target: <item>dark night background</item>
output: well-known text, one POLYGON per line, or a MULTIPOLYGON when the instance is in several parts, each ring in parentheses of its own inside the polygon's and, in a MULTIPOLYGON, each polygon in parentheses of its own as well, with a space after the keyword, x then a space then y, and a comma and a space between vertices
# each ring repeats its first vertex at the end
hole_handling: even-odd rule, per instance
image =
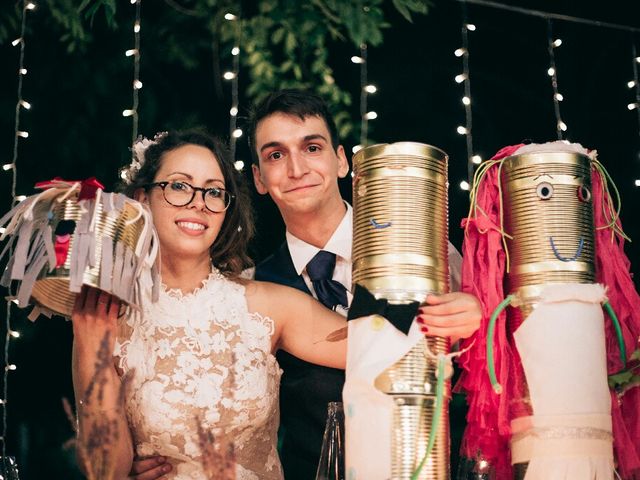
MULTIPOLYGON (((119 1, 117 31, 107 29, 99 17, 93 22, 93 41, 83 53, 67 54, 56 33, 47 28, 39 10, 30 14, 25 63, 29 71, 24 80, 23 95, 34 107, 21 115, 21 126, 30 132, 29 139, 20 142, 18 164, 18 194, 31 194, 34 182, 58 176, 74 179, 96 176, 110 189, 114 186, 118 167, 128 163, 132 121, 120 113, 131 104, 132 63, 122 53, 132 45, 133 6, 119 1)), ((378 112, 378 118, 369 123, 370 136, 375 142, 416 141, 436 145, 450 155, 450 239, 459 248, 462 238, 459 224, 468 207, 468 194, 457 187, 467 174, 465 139, 455 129, 465 123, 462 86, 453 81, 462 70, 462 60, 452 54, 461 44, 461 4, 453 0, 435 0, 427 16, 415 16, 411 25, 390 7, 385 11, 392 27, 386 30, 384 44, 368 50, 368 76, 379 92, 369 96, 369 109, 378 112)), ((635 90, 626 86, 633 77, 631 48, 634 41, 640 50, 640 34, 558 20, 553 22, 555 36, 564 42, 555 52, 563 121, 568 125, 567 139, 596 149, 622 195, 622 220, 626 233, 635 241, 626 247, 634 272, 640 268, 640 188, 633 185, 640 176, 640 128, 637 111, 628 111, 627 104, 635 101, 635 90)), ((469 34, 474 152, 487 159, 501 147, 528 139, 538 142, 555 141, 556 135, 548 57, 546 20, 478 5, 468 4, 468 21, 478 28, 469 34)), ((21 311, 13 308, 12 327, 23 335, 11 342, 10 359, 18 368, 10 374, 7 451, 18 457, 22 479, 70 478, 64 467, 63 443, 73 435, 62 408, 61 397, 72 397, 70 374, 70 324, 58 318, 30 323, 21 311)), ((222 97, 217 96, 211 59, 203 51, 202 62, 189 68, 169 62, 164 51, 162 17, 169 9, 164 2, 149 0, 143 3, 142 18, 140 133, 151 138, 156 131, 201 125, 222 136, 228 135, 230 89, 225 82, 222 97)), ((512 1, 513 5, 640 28, 640 1, 541 1, 512 1)), ((0 48, 0 165, 11 161, 18 61, 18 50, 7 41, 0 48)), ((271 200, 255 197, 258 236, 253 245, 254 258, 259 261, 283 240, 283 225, 271 200)), ((359 68, 348 60, 359 51, 333 42, 329 58, 337 81, 355 97, 349 114, 358 119, 359 68)), ((9 209, 11 174, 0 170, 0 213, 9 209)), ((249 106, 240 70, 240 126, 249 106)), ((244 136, 239 140, 237 157, 250 164, 244 136)), ((348 153, 357 141, 354 136, 343 142, 348 153)), ((348 178, 341 185, 346 198, 350 198, 348 178)))

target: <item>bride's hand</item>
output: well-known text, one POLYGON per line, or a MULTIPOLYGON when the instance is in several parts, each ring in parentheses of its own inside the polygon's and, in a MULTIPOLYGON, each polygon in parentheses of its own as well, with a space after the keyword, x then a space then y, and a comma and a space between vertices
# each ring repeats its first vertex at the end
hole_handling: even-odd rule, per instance
POLYGON ((77 297, 73 308, 72 317, 75 347, 81 352, 96 353, 102 348, 107 348, 110 356, 113 351, 116 334, 118 312, 120 307, 120 301, 111 295, 92 287, 84 286, 77 297))

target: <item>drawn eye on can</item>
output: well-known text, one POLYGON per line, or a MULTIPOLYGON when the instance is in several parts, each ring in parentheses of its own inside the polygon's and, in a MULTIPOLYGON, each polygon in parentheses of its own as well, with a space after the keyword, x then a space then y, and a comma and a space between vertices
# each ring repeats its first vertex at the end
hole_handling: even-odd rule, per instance
POLYGON ((584 203, 588 203, 591 199, 591 193, 588 187, 584 185, 580 185, 577 189, 577 195, 579 200, 584 203))
POLYGON ((536 193, 540 199, 544 200, 548 200, 553 196, 554 190, 553 185, 548 182, 542 182, 537 185, 536 189, 536 193))

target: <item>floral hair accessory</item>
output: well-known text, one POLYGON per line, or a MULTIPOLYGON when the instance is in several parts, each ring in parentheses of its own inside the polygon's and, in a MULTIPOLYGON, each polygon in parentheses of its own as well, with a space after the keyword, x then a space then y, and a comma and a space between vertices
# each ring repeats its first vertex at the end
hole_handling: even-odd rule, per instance
POLYGON ((151 140, 143 136, 138 136, 131 148, 132 152, 132 159, 130 165, 122 168, 120 171, 120 177, 124 183, 131 184, 133 180, 143 165, 145 160, 145 152, 149 146, 155 144, 169 133, 165 131, 156 134, 151 140))

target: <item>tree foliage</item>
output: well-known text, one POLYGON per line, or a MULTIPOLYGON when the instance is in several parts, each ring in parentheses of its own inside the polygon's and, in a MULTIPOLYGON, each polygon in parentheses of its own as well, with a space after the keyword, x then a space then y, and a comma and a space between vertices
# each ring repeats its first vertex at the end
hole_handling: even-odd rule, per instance
MULTIPOLYGON (((241 50, 240 61, 243 75, 249 75, 244 94, 249 101, 258 101, 273 90, 290 87, 310 88, 324 96, 334 108, 341 137, 345 138, 354 128, 345 109, 352 103, 351 94, 337 83, 329 58, 329 44, 342 44, 346 48, 359 48, 361 44, 376 46, 383 42, 383 31, 391 25, 385 20, 385 8, 394 8, 409 22, 414 14, 427 14, 429 0, 352 0, 261 0, 253 2, 242 2, 230 0, 164 0, 166 8, 153 39, 145 44, 161 45, 165 59, 193 69, 202 63, 202 51, 211 51, 216 74, 221 72, 220 64, 229 64, 231 47, 239 46, 241 50), (236 21, 224 20, 227 13, 236 14, 236 21)), ((84 0, 78 5, 77 0, 45 0, 40 6, 48 11, 51 24, 68 53, 81 52, 94 41, 92 33, 95 22, 102 22, 110 29, 129 28, 118 15, 117 0, 84 0)), ((0 43, 10 41, 18 28, 22 1, 0 17, 0 43)), ((144 9, 149 3, 142 4, 144 21, 144 9)))

